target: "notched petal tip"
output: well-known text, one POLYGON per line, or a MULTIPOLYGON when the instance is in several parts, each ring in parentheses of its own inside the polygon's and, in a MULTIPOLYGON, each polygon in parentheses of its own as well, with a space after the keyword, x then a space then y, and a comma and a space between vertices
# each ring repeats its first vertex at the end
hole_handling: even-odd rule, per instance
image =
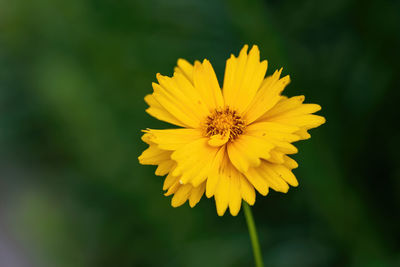
POLYGON ((253 206, 255 203, 256 199, 255 196, 252 200, 251 198, 251 201, 250 201, 243 199, 243 201, 245 201, 248 205, 253 206))
POLYGON ((225 214, 227 208, 223 209, 218 209, 217 207, 217 215, 221 217, 225 214))
POLYGON ((194 70, 197 72, 202 70, 203 68, 203 66, 201 62, 200 61, 196 61, 194 64, 194 70))
MULTIPOLYGON (((254 46, 253 44, 250 50, 251 53, 252 49, 254 51, 259 51, 259 49, 258 45, 254 44, 254 46)), ((248 46, 247 43, 246 45, 248 46)))
MULTIPOLYGON (((152 82, 152 87, 155 92, 159 87, 160 85, 158 83, 154 82, 152 82)), ((159 82, 161 78, 160 79, 157 73, 157 78, 158 82, 159 82)))
POLYGON ((184 203, 180 203, 177 201, 173 199, 175 198, 172 198, 171 202, 171 206, 175 208, 180 206, 184 203))
POLYGON ((325 123, 326 123, 326 118, 322 116, 318 115, 315 115, 313 114, 308 116, 312 116, 313 120, 314 120, 313 123, 312 123, 309 125, 313 127, 311 128, 315 128, 320 126, 325 123))
POLYGON ((240 53, 247 53, 247 52, 249 45, 247 44, 245 44, 241 50, 240 53))
POLYGON ((236 216, 237 216, 240 211, 241 207, 241 204, 238 209, 234 209, 230 208, 230 214, 235 217, 236 216))
POLYGON ((299 103, 303 103, 305 100, 305 96, 304 95, 301 95, 293 97, 293 99, 297 100, 299 103))
POLYGON ((147 94, 144 98, 144 100, 148 106, 151 106, 152 100, 152 96, 153 98, 152 94, 147 94))
POLYGON ((268 68, 268 61, 266 60, 264 60, 259 63, 261 64, 264 69, 265 67, 265 73, 268 68))
POLYGON ((185 65, 190 64, 186 59, 180 58, 177 60, 177 65, 180 66, 181 65, 185 65))
POLYGON ((291 80, 290 75, 287 75, 280 79, 282 82, 284 86, 288 86, 286 85, 290 84, 291 80))
POLYGON ((268 187, 265 189, 259 190, 257 189, 258 192, 263 196, 267 196, 269 193, 269 187, 268 187))
POLYGON ((189 205, 192 209, 193 208, 196 206, 198 202, 191 201, 191 199, 189 199, 189 205))
POLYGON ((289 189, 289 185, 288 187, 286 187, 278 191, 285 194, 288 193, 289 189))
POLYGON ((313 105, 314 109, 314 111, 312 113, 320 111, 322 108, 319 104, 310 104, 313 105))
POLYGON ((162 74, 158 73, 156 73, 156 78, 159 82, 159 78, 160 79, 164 76, 162 74))
POLYGON ((210 64, 211 66, 211 64, 209 60, 205 58, 205 60, 204 58, 202 64, 210 64))

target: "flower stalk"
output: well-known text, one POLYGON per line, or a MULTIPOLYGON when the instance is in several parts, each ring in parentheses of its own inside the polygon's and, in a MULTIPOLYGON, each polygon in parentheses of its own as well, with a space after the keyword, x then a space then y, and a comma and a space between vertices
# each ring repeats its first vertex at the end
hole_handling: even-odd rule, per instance
POLYGON ((255 265, 257 267, 262 267, 264 266, 260 247, 257 233, 254 220, 251 209, 251 208, 244 200, 243 205, 243 207, 246 220, 248 228, 254 255, 255 265))

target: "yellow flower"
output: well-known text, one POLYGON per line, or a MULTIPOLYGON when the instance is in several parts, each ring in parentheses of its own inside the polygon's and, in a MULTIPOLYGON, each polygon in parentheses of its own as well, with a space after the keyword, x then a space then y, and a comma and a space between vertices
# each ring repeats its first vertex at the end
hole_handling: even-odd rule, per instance
POLYGON ((190 207, 194 207, 205 193, 208 198, 214 196, 218 215, 222 216, 229 206, 231 215, 236 216, 240 210, 242 199, 250 205, 255 203, 255 189, 263 196, 268 194, 270 188, 277 191, 286 193, 290 186, 297 186, 298 182, 291 171, 299 165, 287 155, 297 153, 297 149, 292 143, 299 140, 311 138, 307 130, 317 127, 326 121, 323 117, 311 114, 322 108, 316 104, 303 104, 304 96, 286 97, 280 94, 290 81, 289 75, 280 79, 282 69, 275 71, 273 75, 265 78, 267 67, 267 61, 260 61, 259 49, 255 45, 247 54, 248 46, 245 45, 237 58, 233 55, 227 60, 222 91, 210 62, 206 59, 201 62, 197 61, 192 65, 183 59, 179 59, 173 77, 164 76, 157 74, 158 83, 153 83, 154 93, 146 96, 145 100, 149 107, 146 111, 155 118, 182 127, 174 129, 159 130, 147 129, 141 139, 150 146, 138 157, 141 164, 159 165, 154 174, 162 176, 167 175, 163 187, 166 196, 173 195, 171 205, 176 208, 189 200, 190 207))

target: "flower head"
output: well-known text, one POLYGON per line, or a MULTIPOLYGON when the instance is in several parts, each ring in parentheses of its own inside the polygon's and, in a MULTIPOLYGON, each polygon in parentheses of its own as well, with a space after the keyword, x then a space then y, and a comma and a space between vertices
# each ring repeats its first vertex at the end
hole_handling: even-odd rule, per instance
POLYGON ((182 206, 188 199, 191 207, 195 206, 204 194, 209 198, 214 196, 218 215, 222 216, 228 207, 232 215, 237 215, 240 210, 242 199, 252 206, 255 202, 256 191, 265 196, 270 189, 286 193, 290 186, 297 186, 298 182, 291 171, 299 165, 287 155, 297 153, 297 149, 292 143, 299 140, 311 138, 307 130, 317 127, 326 121, 323 117, 311 114, 322 108, 316 104, 303 104, 304 96, 286 97, 280 94, 290 81, 289 76, 280 77, 282 69, 265 78, 267 67, 267 61, 260 61, 258 46, 254 46, 247 54, 248 47, 246 44, 237 58, 233 55, 227 60, 222 91, 210 62, 206 59, 202 62, 196 61, 193 65, 183 59, 179 59, 173 77, 164 76, 157 74, 158 83, 153 83, 154 93, 146 96, 145 100, 149 106, 146 111, 155 118, 180 127, 172 129, 161 130, 147 129, 141 139, 150 146, 138 157, 141 164, 158 165, 155 174, 162 176, 167 175, 163 186, 167 196, 172 195, 172 207, 182 206))

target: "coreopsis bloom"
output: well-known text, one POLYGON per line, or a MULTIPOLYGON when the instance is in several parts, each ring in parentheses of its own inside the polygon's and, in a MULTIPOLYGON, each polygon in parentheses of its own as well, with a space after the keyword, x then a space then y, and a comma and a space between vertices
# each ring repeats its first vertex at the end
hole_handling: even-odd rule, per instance
POLYGON ((179 59, 172 78, 157 74, 158 83, 153 83, 154 92, 146 96, 145 100, 149 107, 146 111, 153 117, 177 126, 176 128, 160 130, 146 129, 142 138, 149 146, 139 157, 140 164, 158 165, 155 174, 161 176, 167 175, 163 187, 166 196, 173 195, 171 203, 173 207, 178 207, 188 200, 191 207, 195 206, 204 194, 209 198, 214 196, 218 215, 222 216, 229 206, 231 215, 236 216, 240 210, 242 199, 252 206, 255 202, 256 190, 263 196, 267 195, 270 189, 286 193, 290 186, 297 186, 298 182, 291 171, 299 165, 287 155, 297 153, 297 149, 292 143, 299 140, 311 138, 307 131, 324 123, 326 119, 313 113, 322 108, 316 104, 303 104, 304 96, 287 97, 280 94, 290 81, 289 75, 281 78, 282 68, 266 78, 267 61, 260 61, 259 49, 256 45, 247 53, 248 47, 246 44, 237 58, 233 55, 227 60, 222 91, 212 66, 208 60, 196 61, 193 65, 183 59, 179 59))

